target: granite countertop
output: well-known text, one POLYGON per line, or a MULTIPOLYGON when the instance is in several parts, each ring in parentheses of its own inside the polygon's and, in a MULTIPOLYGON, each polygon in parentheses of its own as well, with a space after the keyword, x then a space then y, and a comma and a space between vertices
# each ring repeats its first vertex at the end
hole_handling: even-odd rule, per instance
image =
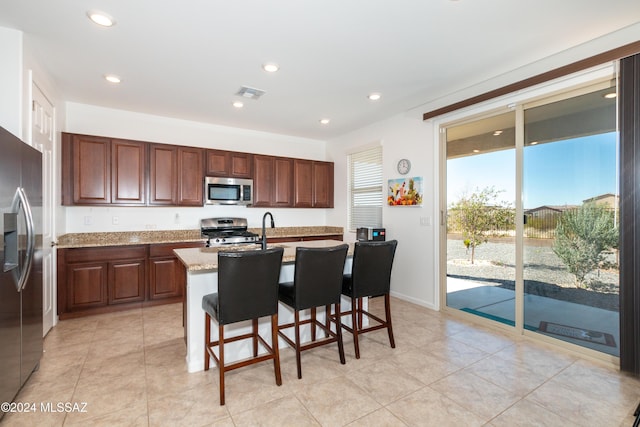
MULTIPOLYGON (((176 249, 173 251, 185 266, 188 272, 208 272, 217 271, 218 263, 218 259, 217 255, 219 251, 230 250, 259 250, 260 246, 256 245, 241 245, 243 246, 229 247, 194 248, 176 249)), ((296 247, 317 247, 321 248, 341 245, 346 242, 334 240, 316 240, 314 241, 278 243, 268 244, 268 248, 277 247, 282 247, 284 250, 282 263, 295 263, 296 247)), ((353 256, 354 244, 349 242, 348 256, 353 256)))
MULTIPOLYGON (((200 229, 191 229, 189 230, 167 230, 116 232, 72 233, 59 236, 57 240, 57 248, 99 247, 132 245, 206 241, 201 235, 200 229)), ((308 236, 343 235, 343 227, 321 226, 311 226, 307 227, 279 227, 266 229, 267 238, 291 238, 308 236)), ((249 228, 248 230, 257 234, 261 234, 261 228, 249 228)))

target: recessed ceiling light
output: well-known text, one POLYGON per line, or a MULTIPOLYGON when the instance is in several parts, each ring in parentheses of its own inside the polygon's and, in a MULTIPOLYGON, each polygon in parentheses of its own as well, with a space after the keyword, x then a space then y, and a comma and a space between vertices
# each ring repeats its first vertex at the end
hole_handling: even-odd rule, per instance
POLYGON ((87 12, 87 16, 88 16, 90 20, 98 25, 105 27, 110 27, 115 25, 115 20, 110 16, 104 12, 92 10, 87 12))
POLYGON ((368 97, 369 100, 376 101, 380 99, 381 98, 381 94, 379 93, 371 93, 368 97))
POLYGON ((111 83, 115 83, 116 84, 121 82, 121 78, 119 76, 115 75, 105 75, 105 79, 111 83))
POLYGON ((617 97, 617 93, 615 92, 610 92, 612 93, 603 94, 604 98, 608 99, 612 99, 617 97))
POLYGON ((266 63, 262 65, 263 70, 267 71, 265 72, 273 73, 279 70, 279 66, 277 64, 273 63, 266 63))
POLYGON ((498 130, 494 131, 493 135, 496 136, 498 136, 502 134, 504 132, 501 130, 498 130))
POLYGON ((529 144, 532 145, 537 145, 538 143, 538 141, 533 141, 529 144))
POLYGON ((239 101, 234 101, 232 105, 236 108, 242 108, 244 104, 243 103, 239 101))
POLYGON ((477 149, 475 149, 474 148, 473 153, 478 153, 481 151, 477 149))
POLYGON ((322 118, 324 119, 320 119, 319 122, 324 125, 328 124, 329 122, 330 124, 330 119, 326 118, 322 118))

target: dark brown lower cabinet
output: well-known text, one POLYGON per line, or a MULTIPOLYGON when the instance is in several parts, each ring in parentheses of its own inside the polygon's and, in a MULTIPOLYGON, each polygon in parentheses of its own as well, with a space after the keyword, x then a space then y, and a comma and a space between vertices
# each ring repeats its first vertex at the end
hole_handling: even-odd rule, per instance
POLYGON ((163 244, 150 245, 149 262, 149 300, 157 300, 174 297, 181 297, 185 286, 186 277, 181 263, 173 253, 173 249, 203 246, 203 243, 197 242, 193 243, 163 244))
MULTIPOLYGON (((107 293, 107 275, 108 267, 107 263, 69 263, 66 269, 66 283, 58 283, 59 289, 61 285, 66 288, 66 293, 67 297, 65 306, 72 310, 83 309, 87 309, 105 306, 108 304, 107 293)), ((60 300, 60 291, 58 295, 60 300)))
POLYGON ((108 304, 114 304, 145 301, 145 258, 140 259, 114 262, 109 263, 108 298, 108 304))
POLYGON ((62 319, 152 305, 177 302, 181 302, 185 278, 179 262, 172 250, 178 248, 203 246, 204 242, 185 242, 181 243, 85 248, 67 248, 58 250, 58 315, 62 319))

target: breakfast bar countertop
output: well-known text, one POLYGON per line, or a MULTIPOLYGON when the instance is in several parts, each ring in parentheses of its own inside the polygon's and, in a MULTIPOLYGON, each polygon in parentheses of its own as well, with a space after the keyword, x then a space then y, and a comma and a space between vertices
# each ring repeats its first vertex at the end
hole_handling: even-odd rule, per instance
MULTIPOLYGON (((101 247, 130 245, 157 244, 206 241, 202 236, 200 229, 190 229, 186 230, 156 230, 112 232, 72 233, 62 235, 58 237, 56 245, 59 248, 101 247)), ((266 229, 267 238, 294 238, 310 236, 320 236, 343 235, 343 228, 330 226, 301 226, 297 227, 279 227, 266 229)), ((260 234, 261 230, 257 228, 249 228, 249 231, 260 234)))
MULTIPOLYGON (((177 249, 173 251, 186 268, 187 272, 208 271, 217 271, 218 265, 218 259, 217 254, 219 251, 232 250, 259 250, 259 245, 229 245, 231 246, 177 249)), ((333 240, 313 240, 315 241, 293 242, 268 244, 268 248, 275 247, 282 247, 284 250, 282 263, 292 263, 295 261, 296 247, 314 247, 318 248, 338 246, 346 242, 333 240)), ((354 243, 349 244, 348 256, 353 256, 354 243)))

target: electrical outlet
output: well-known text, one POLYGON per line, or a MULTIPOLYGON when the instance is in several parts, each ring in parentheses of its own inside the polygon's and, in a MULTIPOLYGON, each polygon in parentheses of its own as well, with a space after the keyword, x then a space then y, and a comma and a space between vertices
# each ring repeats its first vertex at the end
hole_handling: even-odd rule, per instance
POLYGON ((119 217, 117 216, 113 216, 112 219, 112 224, 114 225, 118 225, 119 223, 119 217))
POLYGON ((92 225, 92 217, 90 216, 84 216, 84 225, 92 225))

